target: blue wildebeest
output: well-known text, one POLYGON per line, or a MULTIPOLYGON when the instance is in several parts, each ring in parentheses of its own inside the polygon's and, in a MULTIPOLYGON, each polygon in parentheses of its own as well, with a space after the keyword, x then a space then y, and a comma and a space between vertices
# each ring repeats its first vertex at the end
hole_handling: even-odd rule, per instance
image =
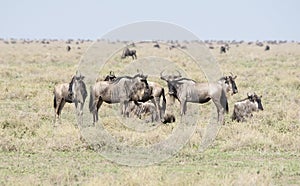
POLYGON ((263 107, 261 101, 261 97, 263 96, 258 96, 254 93, 255 94, 247 94, 247 98, 244 99, 235 103, 233 113, 231 118, 233 119, 231 120, 237 120, 239 123, 240 121, 242 122, 246 121, 247 116, 248 117, 252 117, 254 115, 251 113, 261 110, 263 110, 263 107))
POLYGON ((265 51, 269 51, 270 50, 270 46, 268 45, 266 45, 265 50, 265 51))
POLYGON ((160 45, 157 43, 152 46, 155 48, 160 48, 160 45))
POLYGON ((91 87, 89 107, 90 111, 93 115, 93 119, 94 123, 98 121, 98 111, 104 101, 109 104, 120 103, 122 104, 122 112, 123 116, 128 116, 127 110, 126 110, 130 101, 134 101, 136 103, 146 97, 151 94, 147 80, 147 76, 142 75, 138 74, 132 77, 128 76, 124 76, 118 77, 112 82, 104 81, 99 81, 95 83, 95 85, 91 87))
POLYGON ((85 83, 83 82, 84 76, 83 76, 79 73, 77 73, 72 79, 70 83, 65 83, 56 85, 53 92, 54 96, 54 108, 55 114, 54 123, 56 123, 56 119, 60 119, 61 112, 66 102, 69 103, 75 103, 75 107, 77 112, 77 114, 81 119, 83 114, 82 112, 85 100, 87 96, 87 92, 85 83), (81 105, 79 107, 78 103, 79 104, 81 105))
MULTIPOLYGON (((147 81, 149 86, 149 89, 151 89, 151 94, 149 98, 149 95, 145 95, 142 100, 139 101, 142 102, 147 102, 151 96, 151 102, 155 105, 156 111, 157 112, 155 116, 156 116, 155 121, 160 121, 162 117, 163 118, 166 108, 166 101, 164 88, 162 86, 155 82, 147 81), (161 99, 162 97, 162 101, 161 99)), ((115 81, 116 77, 112 71, 111 71, 109 75, 107 75, 104 81, 108 81, 111 82, 115 81)))
POLYGON ((130 50, 129 48, 125 48, 123 51, 123 53, 121 57, 123 59, 127 57, 127 56, 131 56, 133 60, 134 59, 137 59, 136 50, 130 50))
POLYGON ((218 115, 218 122, 224 125, 224 115, 225 111, 228 112, 228 104, 227 100, 226 93, 230 91, 234 94, 238 92, 237 85, 236 87, 235 81, 236 75, 235 77, 229 76, 222 77, 218 82, 212 83, 198 83, 191 79, 186 78, 182 78, 180 74, 178 76, 168 75, 164 76, 161 71, 161 79, 167 82, 169 91, 169 95, 177 99, 180 103, 180 111, 181 115, 185 114, 187 110, 187 102, 198 103, 202 104, 207 102, 212 99, 217 109, 218 115))
POLYGON ((152 122, 157 121, 158 116, 157 115, 156 106, 151 102, 138 102, 138 104, 133 103, 135 102, 130 102, 129 107, 128 105, 127 111, 129 112, 129 116, 136 116, 140 119, 145 118, 147 119, 146 122, 152 122), (149 114, 150 115, 149 118, 150 119, 146 118, 149 114))
MULTIPOLYGON (((157 112, 155 121, 160 121, 163 117, 165 113, 166 107, 166 101, 164 88, 162 86, 155 82, 148 81, 149 88, 151 89, 151 93, 150 97, 152 98, 151 100, 155 107, 157 112), (161 103, 161 99, 162 97, 162 101, 161 103)), ((145 102, 149 100, 149 96, 147 95, 140 101, 145 102)))
POLYGON ((226 46, 222 46, 221 45, 220 50, 221 55, 223 53, 225 53, 230 50, 228 49, 230 48, 228 44, 224 45, 226 46))

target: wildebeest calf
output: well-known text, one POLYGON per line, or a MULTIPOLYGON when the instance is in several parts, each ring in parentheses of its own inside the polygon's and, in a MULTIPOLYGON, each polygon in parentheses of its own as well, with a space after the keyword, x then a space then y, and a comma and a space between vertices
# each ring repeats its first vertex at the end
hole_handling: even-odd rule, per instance
POLYGON ((152 122, 156 121, 157 116, 156 107, 152 102, 138 102, 138 104, 136 104, 133 102, 131 102, 129 108, 128 106, 127 112, 129 112, 129 116, 136 116, 140 119, 145 118, 147 118, 146 122, 152 122), (148 120, 147 116, 150 115, 149 119, 148 120))
POLYGON ((234 109, 232 117, 232 120, 237 120, 239 123, 240 121, 242 122, 246 121, 247 116, 248 117, 252 117, 253 115, 252 113, 256 111, 263 110, 263 107, 261 101, 261 97, 257 96, 255 93, 250 95, 248 94, 247 98, 244 99, 234 104, 234 109))

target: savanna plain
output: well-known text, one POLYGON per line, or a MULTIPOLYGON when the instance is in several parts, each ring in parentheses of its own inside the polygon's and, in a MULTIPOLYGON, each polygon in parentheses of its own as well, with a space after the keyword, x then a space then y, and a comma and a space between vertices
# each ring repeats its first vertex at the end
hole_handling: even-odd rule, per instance
MULTIPOLYGON (((220 54, 220 45, 213 41, 214 49, 208 49, 219 65, 224 75, 231 73, 237 76, 236 83, 239 90, 238 94, 228 96, 229 112, 225 117, 225 123, 221 128, 213 144, 204 152, 199 152, 198 149, 205 131, 205 127, 210 119, 211 103, 199 105, 200 115, 195 132, 184 147, 171 157, 157 164, 136 167, 121 165, 106 159, 81 137, 81 132, 76 120, 74 105, 66 104, 62 112, 61 122, 54 127, 53 90, 55 84, 69 82, 76 71, 81 58, 93 41, 73 41, 68 44, 64 41, 56 40, 48 43, 39 41, 28 43, 18 40, 12 43, 7 43, 0 39, 0 166, 0 185, 300 185, 300 44, 293 42, 277 44, 270 44, 270 51, 264 51, 264 47, 246 43, 232 44, 229 51, 224 54, 220 54), (231 121, 231 116, 235 102, 246 97, 248 92, 254 92, 262 97, 263 110, 253 114, 253 117, 242 123, 231 121), (70 51, 65 50, 67 45, 72 46, 70 51)), ((131 145, 144 146, 155 143, 166 138, 179 123, 163 124, 148 133, 135 132, 127 129, 109 116, 110 105, 104 103, 99 114, 104 123, 104 127, 120 141, 131 145)), ((176 49, 146 47, 142 44, 135 46, 139 60, 148 53, 159 54, 165 54, 169 60, 189 70, 191 77, 199 81, 205 81, 205 76, 192 71, 190 59, 184 56, 176 49)), ((115 67, 114 71, 117 75, 123 64, 129 64, 133 61, 129 58, 121 60, 119 51, 111 60, 115 67)), ((175 102, 174 109, 179 112, 179 104, 175 102)), ((159 81, 160 84, 167 88, 165 82, 159 81)), ((107 74, 99 74, 99 78, 103 78, 107 74)))

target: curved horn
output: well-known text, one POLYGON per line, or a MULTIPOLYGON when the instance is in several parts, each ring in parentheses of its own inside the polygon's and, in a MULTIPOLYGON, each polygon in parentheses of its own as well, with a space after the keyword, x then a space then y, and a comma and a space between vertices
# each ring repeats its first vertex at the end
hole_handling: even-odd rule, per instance
POLYGON ((236 79, 237 78, 236 74, 235 77, 231 71, 230 74, 232 78, 232 79, 236 79))
POLYGON ((182 77, 180 71, 176 70, 178 74, 179 77, 182 77))
POLYGON ((163 72, 166 70, 162 70, 160 73, 160 78, 163 80, 167 81, 166 77, 163 75, 163 72))
POLYGON ((137 73, 141 75, 143 75, 143 71, 141 69, 137 69, 137 73))
POLYGON ((166 70, 162 70, 160 73, 160 76, 163 77, 163 72, 166 70))

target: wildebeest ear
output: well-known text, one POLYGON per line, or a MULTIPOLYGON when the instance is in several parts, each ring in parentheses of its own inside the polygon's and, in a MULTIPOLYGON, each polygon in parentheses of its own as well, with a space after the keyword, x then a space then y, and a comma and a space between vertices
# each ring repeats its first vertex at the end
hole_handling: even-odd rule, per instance
POLYGON ((82 81, 85 77, 86 76, 81 76, 82 81))

